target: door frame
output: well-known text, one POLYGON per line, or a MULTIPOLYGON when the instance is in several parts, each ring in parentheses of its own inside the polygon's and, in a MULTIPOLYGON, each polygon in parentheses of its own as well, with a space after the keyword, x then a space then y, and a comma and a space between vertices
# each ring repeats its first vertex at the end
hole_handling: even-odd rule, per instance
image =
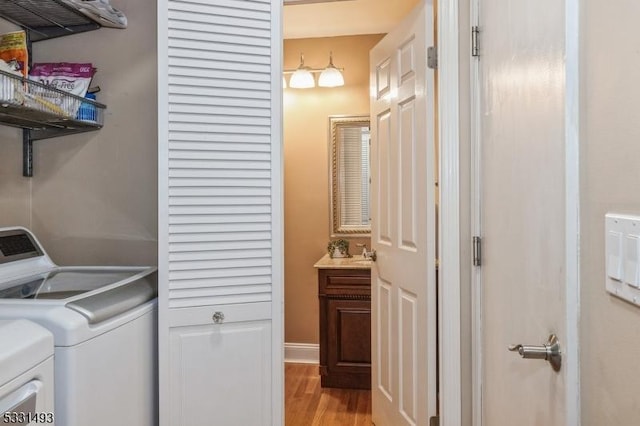
POLYGON ((567 342, 563 350, 566 361, 566 384, 567 424, 579 426, 581 422, 580 343, 580 240, 580 133, 580 13, 579 0, 565 0, 565 62, 565 185, 566 207, 565 211, 566 237, 565 257, 566 261, 566 322, 567 342))
POLYGON ((460 239, 461 230, 460 201, 460 147, 460 50, 459 19, 461 8, 458 0, 438 0, 436 16, 438 61, 437 91, 438 95, 437 107, 438 115, 437 119, 439 152, 438 183, 440 192, 438 222, 439 283, 438 287, 439 381, 439 408, 440 426, 462 426, 462 398, 463 386, 461 348, 462 339, 461 306, 462 285, 460 239))
POLYGON ((284 115, 283 106, 283 58, 284 54, 283 41, 283 2, 271 0, 272 5, 277 4, 278 10, 272 12, 271 37, 271 85, 272 141, 271 147, 272 159, 271 170, 272 174, 271 187, 272 202, 271 206, 272 246, 272 303, 271 307, 272 333, 271 349, 272 353, 272 417, 274 426, 278 424, 284 425, 285 419, 285 390, 284 365, 285 361, 284 290, 284 175, 283 120, 284 115))
MULTIPOLYGON (((436 86, 438 96, 437 113, 438 141, 440 157, 438 182, 440 194, 438 233, 438 250, 440 254, 438 314, 439 352, 439 402, 438 411, 440 419, 440 426, 462 426, 463 388, 473 381, 462 375, 461 346, 463 336, 461 318, 461 255, 460 232, 461 228, 460 205, 460 104, 459 89, 461 82, 459 75, 460 63, 460 47, 459 22, 461 9, 460 0, 436 0, 437 8, 435 15, 437 36, 436 43, 438 50, 438 80, 436 86)), ((468 3, 463 3, 463 8, 469 8, 468 3)), ((466 216, 471 213, 463 212, 466 216)))
MULTIPOLYGON (((565 278, 565 319, 566 335, 562 346, 563 364, 566 379, 565 398, 566 425, 581 425, 580 343, 580 126, 580 41, 580 15, 579 0, 565 0, 565 106, 564 110, 565 126, 565 278)), ((471 86, 469 102, 471 110, 471 170, 472 182, 470 198, 471 202, 471 229, 472 235, 482 236, 480 211, 482 183, 481 178, 481 109, 480 90, 482 83, 478 57, 473 59, 470 66, 471 86)), ((471 277, 472 295, 472 426, 482 426, 482 334, 483 330, 482 317, 482 284, 480 267, 473 266, 471 277)), ((479 15, 481 0, 470 0, 470 26, 479 26, 482 31, 479 15)), ((442 221, 449 221, 447 217, 443 215, 442 221)), ((443 184, 441 190, 446 191, 443 184)))

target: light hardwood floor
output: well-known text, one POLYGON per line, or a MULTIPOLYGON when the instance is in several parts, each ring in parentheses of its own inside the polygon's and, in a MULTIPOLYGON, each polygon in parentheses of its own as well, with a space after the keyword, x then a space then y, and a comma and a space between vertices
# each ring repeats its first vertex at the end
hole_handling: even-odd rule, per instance
POLYGON ((311 364, 300 364, 286 363, 285 368, 285 426, 371 426, 371 392, 367 390, 359 390, 328 388, 321 388, 317 365, 311 364))

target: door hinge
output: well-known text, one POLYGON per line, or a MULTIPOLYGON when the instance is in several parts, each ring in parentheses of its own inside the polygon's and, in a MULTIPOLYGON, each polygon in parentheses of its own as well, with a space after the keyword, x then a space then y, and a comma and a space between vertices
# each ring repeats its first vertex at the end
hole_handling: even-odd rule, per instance
POLYGON ((473 265, 476 266, 481 266, 482 259, 481 254, 481 237, 477 236, 473 236, 473 265))
POLYGON ((473 57, 479 57, 479 27, 477 26, 472 26, 471 33, 471 52, 473 57))
POLYGON ((437 69, 438 65, 437 48, 436 46, 429 46, 427 50, 427 64, 428 68, 433 69, 437 69))
POLYGON ((431 416, 429 420, 429 426, 439 426, 440 422, 439 421, 439 416, 431 416))

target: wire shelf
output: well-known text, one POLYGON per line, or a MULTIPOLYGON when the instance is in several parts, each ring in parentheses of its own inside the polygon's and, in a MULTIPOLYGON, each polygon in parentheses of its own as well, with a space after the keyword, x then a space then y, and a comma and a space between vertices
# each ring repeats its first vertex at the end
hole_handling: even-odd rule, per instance
POLYGON ((0 70, 0 123, 12 126, 36 130, 65 130, 69 133, 94 130, 103 127, 104 111, 106 106, 91 99, 83 98, 38 82, 29 80, 0 70))
POLYGON ((74 8, 60 0, 0 0, 0 16, 28 30, 32 41, 37 41, 87 31, 96 30, 102 26, 98 23, 92 20, 74 8))

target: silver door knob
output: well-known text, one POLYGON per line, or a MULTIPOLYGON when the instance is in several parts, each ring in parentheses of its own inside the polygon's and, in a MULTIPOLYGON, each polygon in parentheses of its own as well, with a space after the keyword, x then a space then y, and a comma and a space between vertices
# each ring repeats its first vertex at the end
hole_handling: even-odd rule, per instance
POLYGON ((541 359, 549 361, 554 371, 559 371, 561 367, 561 355, 558 337, 553 334, 551 334, 546 344, 539 346, 517 344, 508 346, 509 351, 517 352, 525 359, 541 359))
POLYGON ((225 317, 223 312, 217 311, 213 314, 212 319, 215 324, 220 324, 224 322, 225 317))

